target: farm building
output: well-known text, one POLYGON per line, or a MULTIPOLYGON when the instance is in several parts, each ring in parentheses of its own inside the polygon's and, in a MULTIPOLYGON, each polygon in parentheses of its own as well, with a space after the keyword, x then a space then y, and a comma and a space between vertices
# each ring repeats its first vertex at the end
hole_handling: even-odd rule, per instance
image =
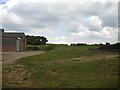
POLYGON ((8 52, 14 52, 25 51, 26 49, 26 41, 25 34, 24 33, 12 32, 4 32, 4 29, 0 29, 2 30, 2 51, 5 52, 3 51, 8 52))

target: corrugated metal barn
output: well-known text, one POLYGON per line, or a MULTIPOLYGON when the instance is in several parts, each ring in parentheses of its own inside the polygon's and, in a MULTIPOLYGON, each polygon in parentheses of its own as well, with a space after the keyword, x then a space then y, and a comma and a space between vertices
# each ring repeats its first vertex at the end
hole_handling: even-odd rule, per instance
POLYGON ((8 52, 14 52, 25 51, 26 49, 26 41, 25 34, 24 33, 10 32, 4 32, 4 29, 0 29, 2 30, 2 51, 5 52, 3 51, 8 52))

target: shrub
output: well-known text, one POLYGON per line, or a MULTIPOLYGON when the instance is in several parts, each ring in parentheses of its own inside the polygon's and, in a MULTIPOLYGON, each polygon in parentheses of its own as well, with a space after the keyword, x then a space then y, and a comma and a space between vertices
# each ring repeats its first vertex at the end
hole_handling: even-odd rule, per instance
POLYGON ((55 45, 50 45, 46 47, 46 51, 48 51, 52 50, 57 46, 55 45))
POLYGON ((39 50, 39 47, 34 46, 33 49, 34 50, 39 50))
POLYGON ((39 47, 34 46, 32 47, 27 47, 28 52, 29 51, 34 50, 39 50, 39 47))

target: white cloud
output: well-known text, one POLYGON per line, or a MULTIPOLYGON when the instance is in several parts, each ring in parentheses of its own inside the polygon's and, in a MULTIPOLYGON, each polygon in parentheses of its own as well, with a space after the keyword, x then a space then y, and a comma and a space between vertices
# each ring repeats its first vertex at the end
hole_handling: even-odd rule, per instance
POLYGON ((92 16, 89 18, 87 18, 85 22, 86 26, 87 27, 91 30, 96 31, 100 30, 102 28, 101 25, 102 27, 101 23, 102 25, 102 20, 97 16, 92 16))
POLYGON ((59 34, 61 32, 47 28, 41 28, 43 29, 37 28, 31 28, 28 32, 28 36, 29 34, 32 35, 41 35, 45 36, 43 35, 48 36, 56 34, 59 34))
POLYGON ((71 0, 68 2, 54 0, 51 4, 49 1, 39 1, 35 0, 35 2, 32 1, 34 0, 10 0, 1 10, 3 11, 1 12, 0 13, 0 17, 2 14, 3 22, 2 20, 3 26, 4 28, 9 31, 23 31, 27 34, 34 35, 42 35, 47 37, 49 41, 49 42, 60 43, 83 42, 90 43, 99 42, 107 42, 105 41, 115 42, 117 35, 117 7, 117 3, 115 2, 107 2, 109 1, 103 2, 90 2, 92 3, 79 2, 78 0, 74 1, 71 0), (57 29, 54 28, 58 27, 57 28, 57 29))
POLYGON ((60 36, 62 37, 54 37, 56 38, 53 37, 49 42, 49 43, 62 44, 70 44, 69 39, 64 36, 60 36))

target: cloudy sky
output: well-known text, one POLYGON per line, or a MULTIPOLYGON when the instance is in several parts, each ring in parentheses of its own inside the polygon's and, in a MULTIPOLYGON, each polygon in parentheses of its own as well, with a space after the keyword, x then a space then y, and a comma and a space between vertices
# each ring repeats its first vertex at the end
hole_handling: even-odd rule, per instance
POLYGON ((7 31, 10 31, 25 32, 26 35, 38 35, 47 37, 47 38, 49 42, 47 43, 59 43, 63 44, 78 43, 90 43, 88 44, 97 43, 103 43, 107 42, 114 43, 118 41, 118 1, 114 0, 114 2, 111 0, 102 0, 98 2, 95 0, 88 1, 86 0, 84 2, 79 0, 66 0, 62 1, 58 0, 4 0, 0 1, 0 27, 4 28, 6 32, 7 31))

